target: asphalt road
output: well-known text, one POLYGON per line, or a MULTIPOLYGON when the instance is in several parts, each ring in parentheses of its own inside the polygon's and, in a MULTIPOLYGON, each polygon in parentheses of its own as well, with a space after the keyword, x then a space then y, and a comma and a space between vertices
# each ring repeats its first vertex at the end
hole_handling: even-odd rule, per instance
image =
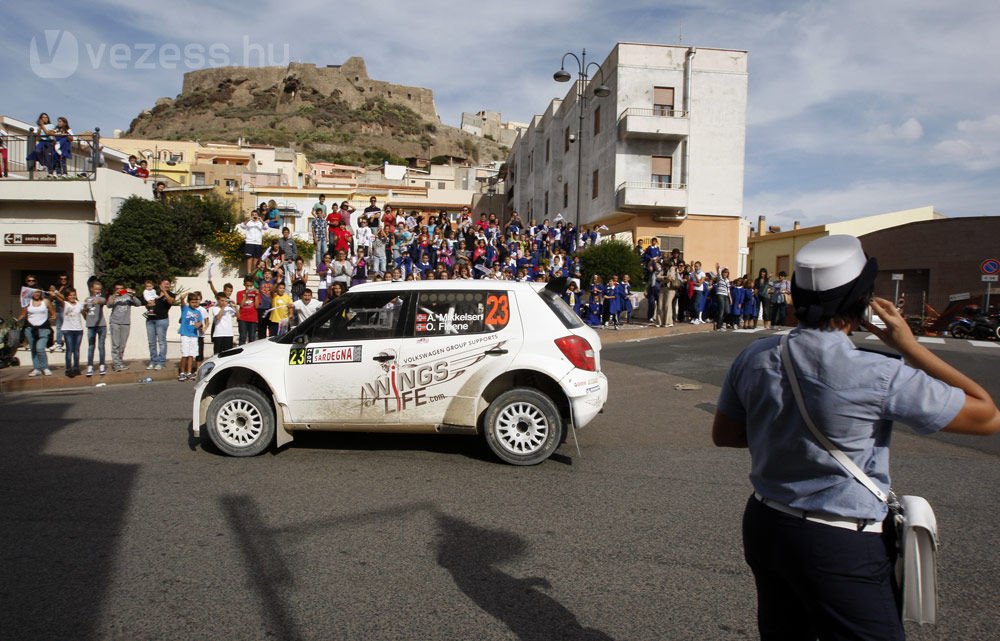
MULTIPOLYGON (((307 435, 281 451, 251 459, 224 458, 188 440, 191 387, 173 382, 6 397, 0 401, 0 424, 7 452, 0 473, 0 639, 257 639, 584 640, 754 639, 754 587, 740 548, 739 521, 749 490, 747 452, 712 448, 708 431, 719 384, 734 353, 759 335, 694 335, 608 346, 602 358, 613 389, 605 413, 579 434, 581 455, 567 442, 554 459, 532 469, 500 465, 477 438, 330 434, 307 435), (701 389, 677 392, 674 383, 696 383, 701 389)), ((941 523, 941 622, 933 627, 909 627, 910 639, 994 639, 1000 624, 995 595, 1000 562, 994 544, 1000 519, 996 439, 947 441, 899 433, 894 438, 893 473, 898 488, 928 497, 941 523)), ((981 380, 996 373, 1000 355, 943 345, 942 354, 981 380)))

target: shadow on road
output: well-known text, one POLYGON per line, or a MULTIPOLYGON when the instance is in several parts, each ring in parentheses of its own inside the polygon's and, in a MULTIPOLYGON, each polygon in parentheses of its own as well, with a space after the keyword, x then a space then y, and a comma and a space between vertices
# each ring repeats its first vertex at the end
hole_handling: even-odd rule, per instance
POLYGON ((72 426, 75 420, 63 418, 72 403, 45 396, 22 398, 0 404, 0 436, 4 443, 4 461, 0 473, 0 578, 0 637, 12 639, 88 639, 96 637, 98 620, 111 578, 126 509, 137 473, 137 466, 106 463, 43 453, 53 435, 72 426))
POLYGON ((598 630, 582 627, 574 614, 567 608, 542 590, 550 587, 549 582, 541 577, 516 578, 499 569, 498 564, 523 555, 526 545, 522 538, 512 533, 475 526, 457 518, 441 514, 437 518, 441 533, 438 549, 438 563, 451 574, 458 588, 482 609, 510 628, 521 641, 553 641, 562 639, 576 641, 613 641, 611 637, 598 630))

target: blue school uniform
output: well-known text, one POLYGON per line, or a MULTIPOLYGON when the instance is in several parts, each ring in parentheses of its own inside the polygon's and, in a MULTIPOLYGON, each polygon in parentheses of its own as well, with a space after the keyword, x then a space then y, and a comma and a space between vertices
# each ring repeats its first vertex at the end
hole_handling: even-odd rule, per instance
POLYGON ((609 284, 604 287, 604 304, 605 312, 614 317, 617 321, 617 314, 621 311, 619 301, 617 294, 617 286, 609 284))
POLYGON ((563 295, 563 298, 566 302, 574 311, 579 316, 581 316, 581 312, 582 300, 579 292, 576 292, 567 290, 563 295))
POLYGON ((585 321, 587 325, 601 327, 601 304, 596 298, 591 298, 591 301, 586 306, 587 315, 585 321))
POLYGON ((632 316, 633 308, 631 297, 631 283, 620 282, 616 289, 616 293, 619 305, 619 310, 626 313, 626 319, 630 321, 632 316))
POLYGON ((758 302, 753 287, 744 287, 744 300, 742 312, 742 317, 745 319, 752 319, 756 318, 758 309, 758 302))
POLYGON ((745 302, 745 290, 741 287, 737 288, 731 288, 731 292, 732 300, 730 308, 730 317, 740 318, 742 314, 742 310, 745 302))

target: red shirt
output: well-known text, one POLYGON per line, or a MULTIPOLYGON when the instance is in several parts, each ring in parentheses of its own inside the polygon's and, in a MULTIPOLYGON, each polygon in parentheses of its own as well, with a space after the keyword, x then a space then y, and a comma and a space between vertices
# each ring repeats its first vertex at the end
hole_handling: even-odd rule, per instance
POLYGON ((236 298, 239 309, 238 320, 249 322, 258 322, 257 306, 259 299, 259 292, 255 289, 245 290, 238 291, 236 298))
POLYGON ((327 216, 326 220, 328 224, 330 233, 333 233, 337 226, 341 225, 342 221, 342 216, 338 210, 334 210, 327 216))
POLYGON ((334 252, 339 251, 350 252, 350 242, 352 235, 349 230, 342 227, 339 227, 331 230, 331 232, 334 236, 334 252))

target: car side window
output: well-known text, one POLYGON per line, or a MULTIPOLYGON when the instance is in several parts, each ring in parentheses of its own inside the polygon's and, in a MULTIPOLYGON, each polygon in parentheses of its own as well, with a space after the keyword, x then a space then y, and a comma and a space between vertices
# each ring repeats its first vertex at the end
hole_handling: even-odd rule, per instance
POLYGON ((420 337, 479 334, 498 331, 506 327, 510 320, 511 313, 509 295, 508 291, 450 291, 422 291, 417 293, 417 305, 414 329, 415 336, 420 337))
POLYGON ((404 297, 397 292, 379 292, 349 293, 331 303, 331 309, 322 320, 313 327, 310 336, 310 342, 324 342, 368 340, 400 337, 405 303, 404 297))

